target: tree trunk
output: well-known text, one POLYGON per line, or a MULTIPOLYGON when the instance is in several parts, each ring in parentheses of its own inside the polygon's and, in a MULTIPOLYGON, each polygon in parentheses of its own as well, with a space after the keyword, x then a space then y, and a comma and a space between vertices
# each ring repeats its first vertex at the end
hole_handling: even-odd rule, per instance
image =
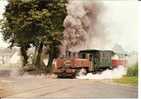
POLYGON ((28 62, 27 59, 28 61, 27 50, 29 48, 27 48, 23 46, 20 48, 21 55, 23 58, 22 62, 24 63, 21 65, 25 66, 28 62))
POLYGON ((41 61, 41 56, 43 47, 43 43, 41 42, 38 49, 37 50, 37 56, 34 57, 36 57, 35 62, 35 66, 37 66, 37 68, 40 68, 41 64, 42 66, 41 61))
POLYGON ((48 59, 49 59, 47 67, 47 71, 48 73, 52 73, 52 68, 53 70, 52 65, 54 58, 53 54, 54 50, 53 47, 51 47, 49 52, 49 56, 48 59))
POLYGON ((33 55, 32 64, 35 65, 37 56, 38 48, 39 47, 35 47, 35 50, 33 55))

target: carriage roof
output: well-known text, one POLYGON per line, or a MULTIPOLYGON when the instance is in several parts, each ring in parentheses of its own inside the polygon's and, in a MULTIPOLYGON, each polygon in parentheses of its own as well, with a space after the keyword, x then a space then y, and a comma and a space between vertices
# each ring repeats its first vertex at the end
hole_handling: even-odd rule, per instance
POLYGON ((92 49, 88 49, 86 50, 80 50, 79 53, 90 53, 103 52, 111 52, 113 54, 115 53, 111 50, 100 50, 92 49))

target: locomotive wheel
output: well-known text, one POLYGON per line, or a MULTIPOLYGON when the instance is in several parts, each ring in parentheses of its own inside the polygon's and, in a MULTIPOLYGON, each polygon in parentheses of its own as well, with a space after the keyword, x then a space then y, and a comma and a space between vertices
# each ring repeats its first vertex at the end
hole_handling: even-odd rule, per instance
POLYGON ((71 74, 61 73, 63 74, 58 74, 57 77, 60 78, 73 78, 71 79, 75 78, 75 74, 71 74))
POLYGON ((83 68, 79 68, 81 69, 77 69, 75 73, 75 76, 80 76, 81 74, 80 73, 82 69, 85 71, 81 73, 85 75, 87 73, 87 69, 83 68))

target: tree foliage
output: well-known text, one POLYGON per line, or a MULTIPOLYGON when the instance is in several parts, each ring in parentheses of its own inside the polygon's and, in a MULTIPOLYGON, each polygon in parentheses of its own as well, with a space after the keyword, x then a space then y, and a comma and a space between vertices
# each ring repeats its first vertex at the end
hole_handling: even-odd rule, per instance
MULTIPOLYGON (((35 46, 38 49, 40 49, 40 52, 38 56, 41 56, 40 55, 42 51, 42 47, 44 46, 48 48, 48 52, 50 57, 49 60, 51 59, 48 66, 50 66, 52 63, 53 59, 58 55, 54 54, 59 50, 58 48, 61 43, 61 41, 63 38, 63 28, 64 30, 63 23, 64 19, 66 15, 66 9, 65 4, 68 2, 65 0, 9 0, 8 3, 8 5, 6 7, 6 11, 4 12, 4 16, 2 29, 4 38, 4 40, 8 41, 11 43, 11 47, 13 46, 17 46, 21 47, 21 54, 23 55, 24 59, 24 66, 27 62, 27 57, 26 52, 27 50, 30 46, 31 45, 35 46), (42 44, 43 46, 40 45, 42 44)), ((41 59, 38 57, 37 61, 41 59)))

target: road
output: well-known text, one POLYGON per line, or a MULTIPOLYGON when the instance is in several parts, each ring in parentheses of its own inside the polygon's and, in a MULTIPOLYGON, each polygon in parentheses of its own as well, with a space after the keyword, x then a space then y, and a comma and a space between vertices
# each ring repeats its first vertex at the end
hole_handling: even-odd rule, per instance
POLYGON ((138 89, 137 87, 129 86, 125 86, 112 83, 110 82, 112 81, 108 81, 100 80, 102 81, 94 80, 89 80, 71 79, 53 79, 44 77, 37 77, 27 76, 25 77, 12 77, 8 78, 0 77, 0 81, 7 84, 9 89, 10 92, 11 90, 11 94, 8 96, 6 97, 9 98, 10 96, 10 99, 14 98, 25 97, 23 98, 36 97, 52 97, 57 98, 65 97, 69 97, 82 98, 80 97, 87 98, 93 98, 91 97, 100 98, 104 98, 102 97, 111 98, 137 98, 138 89))

